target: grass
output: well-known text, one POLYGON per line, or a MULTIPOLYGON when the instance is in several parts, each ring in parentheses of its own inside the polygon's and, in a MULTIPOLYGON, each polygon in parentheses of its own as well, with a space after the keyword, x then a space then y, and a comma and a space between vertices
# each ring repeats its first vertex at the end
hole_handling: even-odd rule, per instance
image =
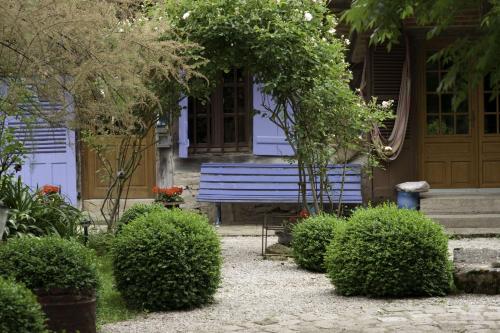
POLYGON ((105 324, 131 319, 142 313, 139 311, 132 310, 127 308, 125 303, 118 290, 116 290, 114 278, 112 272, 112 263, 110 255, 102 255, 98 257, 98 271, 99 273, 101 286, 98 292, 97 307, 97 326, 100 327, 105 324))

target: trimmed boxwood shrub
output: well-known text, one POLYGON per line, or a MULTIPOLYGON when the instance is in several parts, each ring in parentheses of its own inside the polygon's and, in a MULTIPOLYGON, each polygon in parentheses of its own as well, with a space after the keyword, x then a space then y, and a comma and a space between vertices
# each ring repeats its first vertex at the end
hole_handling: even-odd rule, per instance
POLYGON ((174 209, 153 212, 149 214, 138 218, 124 227, 114 240, 112 248, 113 268, 118 288, 128 305, 132 307, 153 311, 190 308, 202 305, 212 300, 214 294, 220 283, 221 259, 220 241, 214 229, 209 223, 207 218, 195 213, 174 209))
POLYGON ((413 210, 399 209, 394 205, 384 205, 374 208, 364 208, 356 210, 347 223, 343 224, 338 228, 333 242, 329 245, 325 261, 328 274, 338 293, 345 295, 363 295, 379 297, 426 296, 442 296, 447 294, 452 286, 452 265, 448 258, 448 240, 442 227, 419 212, 413 210))
POLYGON ((28 289, 22 285, 13 281, 0 278, 0 332, 5 333, 47 333, 44 323, 45 319, 41 307, 33 293, 28 289))
POLYGON ((0 276, 13 278, 17 281, 24 283, 30 289, 34 291, 65 290, 75 294, 96 290, 98 282, 95 257, 95 253, 76 241, 66 240, 53 236, 40 238, 22 238, 9 240, 6 244, 0 247, 0 276))
POLYGON ((298 266, 311 271, 320 272, 325 272, 324 259, 327 247, 333 239, 336 226, 342 221, 335 216, 324 214, 310 217, 296 225, 293 229, 293 237, 292 244, 294 259, 298 266))
POLYGON ((161 211, 166 210, 165 207, 160 204, 156 203, 148 204, 140 203, 136 203, 124 212, 118 223, 118 226, 117 230, 120 231, 123 225, 127 224, 141 216, 146 215, 152 212, 157 211, 161 211))

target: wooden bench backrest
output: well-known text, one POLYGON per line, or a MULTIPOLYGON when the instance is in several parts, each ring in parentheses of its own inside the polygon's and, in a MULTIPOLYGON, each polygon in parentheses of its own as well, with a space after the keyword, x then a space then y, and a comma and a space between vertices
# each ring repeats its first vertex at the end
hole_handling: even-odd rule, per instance
MULTIPOLYGON (((256 202, 279 203, 295 203, 299 201, 298 185, 299 181, 297 165, 284 164, 214 163, 205 163, 201 167, 200 189, 197 200, 203 202, 256 202)), ((361 186, 361 166, 356 164, 347 165, 342 203, 362 203, 361 186)), ((343 165, 331 165, 327 173, 332 191, 329 193, 334 202, 338 202, 342 181, 343 165)), ((308 187, 308 200, 312 200, 309 186, 308 187)), ((327 193, 324 197, 327 203, 327 193)))

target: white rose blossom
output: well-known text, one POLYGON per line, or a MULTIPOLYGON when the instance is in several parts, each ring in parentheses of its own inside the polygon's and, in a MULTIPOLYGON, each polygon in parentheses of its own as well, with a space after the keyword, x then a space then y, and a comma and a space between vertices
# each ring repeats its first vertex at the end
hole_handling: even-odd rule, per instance
POLYGON ((392 105, 392 101, 388 100, 390 101, 383 101, 382 103, 382 107, 385 108, 390 108, 392 105))
POLYGON ((333 34, 337 33, 336 32, 336 29, 334 28, 330 28, 328 31, 328 33, 333 34))
POLYGON ((345 40, 344 40, 346 45, 350 45, 351 44, 350 40, 346 38, 345 40))
POLYGON ((189 12, 188 10, 187 12, 183 14, 182 19, 184 20, 188 19, 191 14, 190 10, 189 12))
POLYGON ((313 15, 309 12, 307 10, 304 14, 304 20, 307 22, 311 21, 313 19, 313 15))

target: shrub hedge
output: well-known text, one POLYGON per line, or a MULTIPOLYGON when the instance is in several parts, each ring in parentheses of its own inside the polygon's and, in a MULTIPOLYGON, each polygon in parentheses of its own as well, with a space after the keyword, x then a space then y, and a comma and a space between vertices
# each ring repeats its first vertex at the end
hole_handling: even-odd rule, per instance
POLYGON ((292 244, 294 259, 298 266, 311 271, 320 272, 325 272, 324 259, 327 247, 333 239, 336 226, 342 221, 335 216, 324 214, 310 217, 296 225, 293 229, 293 237, 292 244))
POLYGON ((199 306, 211 301, 220 282, 221 258, 220 241, 214 229, 210 226, 207 218, 195 213, 175 209, 156 211, 138 218, 124 227, 114 240, 112 248, 113 267, 118 289, 129 306, 152 311, 189 308, 199 306))
POLYGON ((24 283, 29 289, 34 290, 48 291, 52 289, 64 289, 75 293, 92 291, 97 288, 98 280, 97 276, 95 254, 76 241, 65 240, 58 237, 52 237, 11 239, 4 245, 0 247, 0 276, 13 278, 17 281, 24 283))
POLYGON ((347 223, 338 228, 334 241, 328 247, 325 261, 328 274, 338 293, 345 295, 363 295, 381 297, 423 296, 443 296, 449 292, 453 284, 452 275, 452 266, 448 258, 448 240, 441 226, 419 212, 413 210, 399 209, 394 205, 384 205, 374 208, 364 208, 356 210, 347 223))
POLYGON ((127 224, 141 216, 146 215, 152 212, 158 211, 162 211, 166 210, 165 207, 158 203, 146 204, 142 203, 138 203, 133 205, 128 209, 124 212, 118 223, 118 231, 120 231, 123 226, 127 224))
POLYGON ((13 281, 0 278, 0 332, 5 333, 48 333, 44 324, 45 319, 41 307, 33 293, 28 289, 22 285, 13 281))

